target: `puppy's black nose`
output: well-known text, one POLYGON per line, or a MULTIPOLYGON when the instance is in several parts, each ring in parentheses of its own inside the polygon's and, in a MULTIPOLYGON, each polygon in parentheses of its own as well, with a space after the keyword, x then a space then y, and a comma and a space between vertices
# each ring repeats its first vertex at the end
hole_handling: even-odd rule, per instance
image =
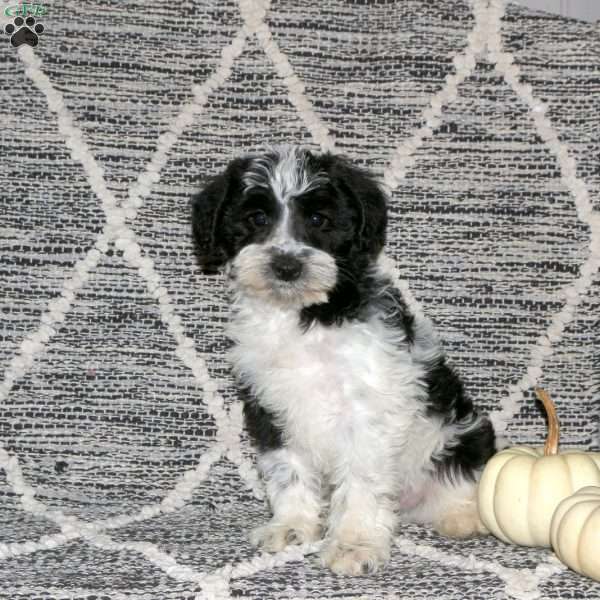
POLYGON ((272 259, 271 268, 278 279, 285 281, 293 281, 298 279, 302 272, 302 264, 300 260, 292 255, 288 254, 278 254, 272 259))

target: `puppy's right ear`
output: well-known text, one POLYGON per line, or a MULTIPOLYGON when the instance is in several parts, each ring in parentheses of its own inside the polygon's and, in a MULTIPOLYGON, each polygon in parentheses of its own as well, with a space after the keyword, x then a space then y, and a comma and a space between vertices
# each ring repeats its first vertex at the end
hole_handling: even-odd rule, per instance
POLYGON ((241 182, 240 177, 243 164, 243 159, 236 159, 230 163, 224 172, 216 176, 198 193, 192 197, 192 227, 198 261, 204 270, 215 271, 220 267, 230 258, 222 234, 222 219, 225 208, 235 194, 239 192, 241 182))

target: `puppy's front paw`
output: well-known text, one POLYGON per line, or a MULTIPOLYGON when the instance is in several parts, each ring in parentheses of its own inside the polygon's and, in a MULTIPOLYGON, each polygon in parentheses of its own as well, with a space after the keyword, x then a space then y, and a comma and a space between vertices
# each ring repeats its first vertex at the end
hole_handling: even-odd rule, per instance
POLYGON ((324 565, 330 568, 334 573, 342 575, 352 575, 357 576, 374 574, 386 564, 389 558, 389 547, 379 546, 373 543, 357 541, 350 543, 346 543, 333 539, 325 547, 321 553, 321 559, 324 565))
POLYGON ((252 530, 249 537, 250 543, 254 546, 259 547, 268 552, 277 552, 282 550, 289 545, 297 545, 314 542, 320 540, 320 525, 299 521, 295 521, 288 523, 281 523, 272 521, 263 526, 258 527, 252 530))

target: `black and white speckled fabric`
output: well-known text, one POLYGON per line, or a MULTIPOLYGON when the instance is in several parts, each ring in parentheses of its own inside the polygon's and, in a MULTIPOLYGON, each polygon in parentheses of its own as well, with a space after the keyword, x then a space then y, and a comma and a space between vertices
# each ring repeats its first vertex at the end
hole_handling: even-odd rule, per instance
POLYGON ((319 567, 310 546, 272 556, 257 554, 247 543, 246 531, 268 517, 251 452, 242 429, 239 401, 224 359, 227 343, 222 332, 228 305, 223 278, 202 276, 193 260, 188 202, 193 190, 234 156, 272 143, 291 142, 336 149, 380 173, 391 189, 391 219, 387 255, 419 307, 435 319, 471 393, 512 443, 542 444, 546 425, 532 393, 535 384, 547 388, 558 406, 564 445, 599 451, 600 285, 600 36, 598 27, 487 0, 326 0, 218 0, 69 2, 58 0, 28 7, 42 27, 34 47, 22 42, 16 4, 2 3, 0 169, 0 598, 155 599, 212 598, 552 599, 600 597, 600 584, 565 569, 549 550, 510 547, 493 538, 455 542, 422 528, 408 525, 399 532, 389 568, 373 577, 343 579, 319 567))

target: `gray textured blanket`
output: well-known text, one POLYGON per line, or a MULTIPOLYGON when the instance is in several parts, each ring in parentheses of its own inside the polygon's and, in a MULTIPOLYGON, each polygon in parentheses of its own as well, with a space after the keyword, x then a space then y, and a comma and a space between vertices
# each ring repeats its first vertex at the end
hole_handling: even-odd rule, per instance
POLYGON ((436 320, 449 354, 481 407, 490 414, 498 432, 514 443, 542 444, 546 426, 532 389, 543 384, 557 402, 565 446, 599 449, 600 394, 593 370, 599 366, 600 166, 600 35, 595 26, 484 0, 340 0, 138 1, 108 0, 18 5, 2 3, 0 178, 0 597, 14 599, 346 598, 467 599, 599 598, 600 584, 567 570, 549 550, 511 547, 491 537, 461 542, 444 539, 424 528, 409 525, 399 530, 390 565, 379 576, 340 578, 317 565, 313 547, 292 548, 274 556, 257 553, 247 542, 247 531, 268 517, 252 451, 243 432, 240 403, 224 359, 227 298, 223 278, 202 276, 193 258, 188 205, 191 192, 235 155, 274 143, 291 142, 340 151, 381 174, 393 198, 387 256, 411 302, 436 320))

